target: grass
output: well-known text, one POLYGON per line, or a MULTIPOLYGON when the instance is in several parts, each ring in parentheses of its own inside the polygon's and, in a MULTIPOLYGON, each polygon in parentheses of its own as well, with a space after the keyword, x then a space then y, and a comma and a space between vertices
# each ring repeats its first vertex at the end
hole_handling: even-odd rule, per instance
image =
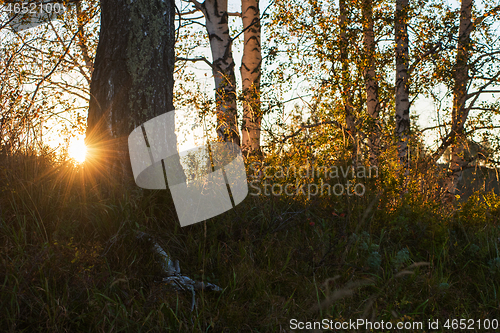
MULTIPOLYGON (((500 260, 499 246, 500 228, 500 198, 492 193, 477 193, 467 201, 442 207, 433 195, 420 191, 422 183, 410 184, 408 194, 401 196, 397 180, 382 172, 378 181, 368 182, 365 196, 319 196, 308 198, 293 196, 249 196, 234 209, 208 221, 181 228, 178 223, 168 191, 135 190, 105 199, 86 179, 85 169, 66 163, 54 164, 49 158, 18 156, 1 158, 0 197, 0 282, 2 286, 0 294, 0 326, 6 332, 290 332, 290 319, 305 321, 370 319, 374 321, 420 321, 454 319, 493 319, 499 314, 500 260), (192 278, 218 284, 223 292, 197 292, 195 309, 191 312, 191 293, 174 292, 171 287, 157 282, 161 273, 153 252, 136 238, 138 230, 148 233, 179 262, 182 272, 192 278)), ((428 179, 424 186, 433 187, 428 179)))

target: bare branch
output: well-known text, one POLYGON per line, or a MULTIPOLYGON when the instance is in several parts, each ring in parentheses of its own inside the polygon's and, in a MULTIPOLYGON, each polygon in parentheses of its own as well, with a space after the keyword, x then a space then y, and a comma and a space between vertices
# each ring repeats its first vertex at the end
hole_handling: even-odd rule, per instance
POLYGON ((475 127, 472 129, 466 132, 465 134, 468 135, 478 130, 495 129, 496 129, 500 128, 500 126, 495 126, 491 125, 489 126, 485 126, 475 127))
POLYGON ((308 97, 313 95, 311 94, 306 94, 308 95, 299 96, 291 98, 285 101, 282 102, 280 102, 284 104, 295 100, 300 99, 301 99, 302 101, 303 97, 308 97))
POLYGON ((419 131, 421 133, 425 132, 424 131, 437 129, 440 128, 448 126, 445 124, 441 124, 439 125, 428 127, 427 127, 419 131))
MULTIPOLYGON (((441 145, 432 156, 431 159, 434 163, 443 154, 447 147, 452 144, 456 136, 456 132, 458 129, 453 124, 450 131, 447 135, 443 140, 441 145)), ((479 97, 483 93, 495 93, 500 92, 500 90, 487 90, 485 89, 497 79, 500 75, 500 71, 486 83, 477 91, 466 95, 466 100, 470 99, 470 98, 474 97, 470 103, 467 109, 468 111, 473 106, 479 97)), ((462 126, 464 126, 465 118, 462 122, 462 126)), ((468 112, 464 113, 467 114, 468 112)))
POLYGON ((340 128, 343 128, 341 124, 338 122, 334 120, 330 121, 325 121, 309 125, 301 124, 299 129, 290 135, 286 136, 283 137, 282 142, 284 142, 293 137, 297 136, 302 131, 306 129, 308 129, 324 125, 328 125, 331 124, 336 126, 340 128))
POLYGON ((250 24, 237 34, 232 38, 230 39, 233 41, 235 40, 246 31, 252 27, 254 25, 259 22, 260 22, 260 18, 258 19, 254 19, 251 24, 250 24))
POLYGON ((490 107, 491 108, 476 107, 472 107, 468 109, 472 110, 476 110, 491 111, 495 109, 496 108, 490 107))
POLYGON ((198 20, 204 18, 204 17, 202 14, 201 16, 195 17, 191 17, 182 19, 182 20, 187 21, 194 20, 198 20))
POLYGON ((187 12, 179 12, 178 14, 179 16, 183 16, 193 14, 198 12, 202 10, 196 8, 187 12))
MULTIPOLYGON (((259 19, 254 19, 251 24, 250 24, 246 27, 244 29, 231 39, 233 41, 237 39, 243 33, 254 25, 262 20, 266 14, 266 12, 271 6, 274 2, 274 0, 272 0, 266 8, 261 15, 259 19)), ((240 16, 241 18, 241 14, 240 12, 240 16)), ((228 14, 229 16, 229 13, 228 14)))
POLYGON ((71 85, 65 82, 56 82, 48 80, 45 80, 48 82, 53 85, 54 85, 67 92, 70 94, 74 95, 88 102, 90 98, 89 96, 85 97, 85 96, 71 89, 71 88, 76 89, 78 89, 84 93, 89 94, 89 91, 85 90, 82 90, 82 88, 71 85))
POLYGON ((473 21, 473 25, 476 26, 482 23, 483 20, 487 18, 487 17, 500 11, 500 5, 497 5, 497 6, 493 8, 484 14, 485 15, 480 16, 473 21))
POLYGON ((471 63, 470 66, 473 67, 479 62, 482 58, 490 56, 490 57, 497 54, 500 54, 500 50, 498 50, 491 52, 482 54, 471 63))
POLYGON ((180 28, 183 28, 190 25, 196 24, 201 26, 205 28, 206 28, 206 25, 202 23, 195 21, 191 21, 191 19, 187 20, 184 21, 188 21, 187 23, 180 25, 180 28))
POLYGON ((471 79, 482 80, 492 80, 498 82, 500 82, 500 78, 496 78, 495 80, 495 78, 480 76, 475 76, 471 77, 471 79))
POLYGON ((413 71, 420 62, 428 56, 440 50, 442 46, 442 44, 441 42, 437 42, 432 48, 425 53, 420 56, 410 67, 408 71, 410 73, 414 72, 413 71))
POLYGON ((16 17, 20 15, 22 13, 15 13, 4 25, 0 26, 0 30, 1 30, 11 23, 12 21, 16 19, 16 17))
POLYGON ((214 69, 214 65, 207 59, 205 57, 191 58, 184 58, 176 57, 175 61, 184 61, 195 62, 202 61, 209 65, 212 69, 214 69))
POLYGON ((71 45, 77 36, 78 32, 76 34, 75 33, 67 46, 65 51, 64 54, 59 57, 58 61, 49 73, 42 78, 38 83, 32 96, 31 100, 30 109, 33 104, 37 93, 40 87, 46 79, 47 79, 52 75, 68 53, 71 45))
POLYGON ((189 0, 189 2, 193 4, 197 10, 204 12, 203 9, 203 7, 201 3, 196 0, 189 0))
MULTIPOLYGON (((72 62, 66 61, 64 58, 64 61, 69 63, 77 67, 82 75, 82 77, 83 75, 89 84, 90 84, 91 77, 88 76, 83 69, 83 68, 80 64, 74 57, 71 53, 68 53, 68 57, 70 58, 72 62)), ((49 25, 56 36, 63 49, 64 49, 64 42, 62 38, 60 36, 57 30, 52 23, 53 22, 48 22, 49 25)), ((77 36, 81 34, 83 32, 79 30, 78 28, 76 32, 77 36)), ((86 57, 83 54, 84 58, 86 57)), ((69 31, 73 32, 72 30, 69 31)))
POLYGON ((474 96, 484 93, 500 93, 500 90, 482 90, 478 91, 471 93, 467 95, 467 99, 469 99, 474 96))
POLYGON ((500 90, 487 90, 485 89, 497 80, 497 79, 500 75, 500 70, 497 74, 490 79, 477 91, 473 93, 467 94, 466 99, 467 100, 475 96, 475 97, 469 105, 469 109, 472 107, 482 93, 496 93, 500 92, 500 90))

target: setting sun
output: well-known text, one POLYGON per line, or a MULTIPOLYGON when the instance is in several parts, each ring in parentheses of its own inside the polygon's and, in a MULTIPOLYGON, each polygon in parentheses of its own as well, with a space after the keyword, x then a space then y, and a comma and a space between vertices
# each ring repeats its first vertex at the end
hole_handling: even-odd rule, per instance
POLYGON ((70 157, 79 163, 83 163, 85 161, 87 150, 85 145, 84 138, 80 137, 81 138, 76 138, 72 139, 70 143, 68 152, 70 157))

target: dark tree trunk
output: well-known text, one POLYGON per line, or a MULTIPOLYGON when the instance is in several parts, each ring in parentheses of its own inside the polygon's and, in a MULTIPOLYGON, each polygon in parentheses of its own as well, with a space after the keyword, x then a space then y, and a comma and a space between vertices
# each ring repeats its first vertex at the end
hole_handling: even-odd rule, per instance
MULTIPOLYGON (((113 186, 117 184, 133 184, 133 179, 127 143, 128 137, 132 130, 146 121, 166 112, 173 110, 173 75, 175 56, 174 50, 175 36, 174 20, 175 8, 173 0, 101 0, 101 27, 91 86, 91 93, 86 141, 89 148, 88 165, 94 168, 100 182, 104 181, 113 186)), ((174 124, 166 124, 168 130, 174 130, 174 124)))

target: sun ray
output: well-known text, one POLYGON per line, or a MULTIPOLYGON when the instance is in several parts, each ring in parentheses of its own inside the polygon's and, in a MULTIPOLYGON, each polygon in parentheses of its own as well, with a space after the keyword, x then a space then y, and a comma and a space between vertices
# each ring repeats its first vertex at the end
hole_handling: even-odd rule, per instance
POLYGON ((87 153, 87 149, 83 137, 76 137, 71 140, 69 145, 68 150, 69 157, 73 159, 77 162, 79 163, 83 163, 85 161, 87 153))

